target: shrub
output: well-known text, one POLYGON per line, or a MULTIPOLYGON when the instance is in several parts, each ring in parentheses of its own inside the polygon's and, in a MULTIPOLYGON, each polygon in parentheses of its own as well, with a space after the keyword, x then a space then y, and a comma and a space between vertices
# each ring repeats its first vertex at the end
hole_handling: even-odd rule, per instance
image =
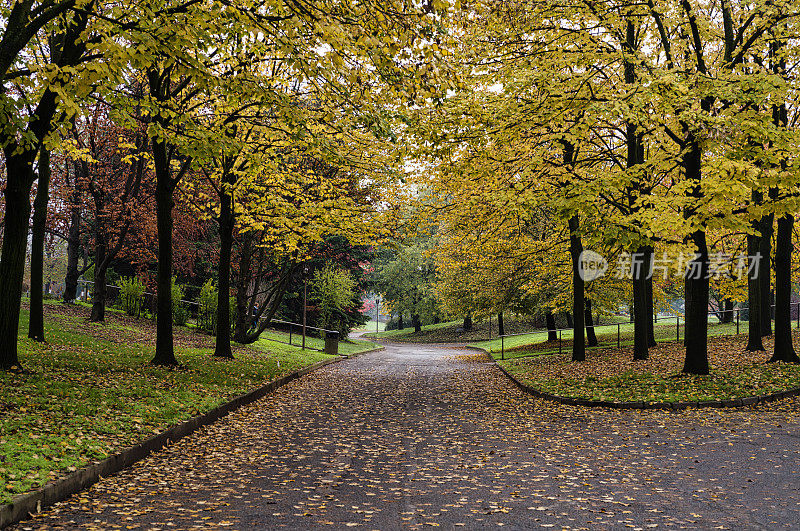
POLYGON ((189 310, 185 304, 181 302, 185 294, 183 287, 176 283, 176 277, 173 277, 171 290, 172 300, 172 311, 174 324, 181 326, 185 325, 187 323, 189 316, 189 310))
POLYGON ((198 311, 198 324, 199 328, 213 334, 216 333, 217 320, 218 290, 214 285, 213 280, 209 279, 202 287, 199 295, 198 302, 199 306, 198 311))
POLYGON ((344 312, 347 307, 354 304, 356 282, 347 271, 336 269, 330 265, 325 265, 324 269, 316 271, 311 282, 311 296, 317 301, 323 328, 339 330, 346 337, 347 318, 344 312))
POLYGON ((128 315, 138 317, 142 309, 142 298, 145 292, 145 285, 136 277, 122 277, 117 283, 120 289, 119 294, 119 298, 122 308, 128 315))

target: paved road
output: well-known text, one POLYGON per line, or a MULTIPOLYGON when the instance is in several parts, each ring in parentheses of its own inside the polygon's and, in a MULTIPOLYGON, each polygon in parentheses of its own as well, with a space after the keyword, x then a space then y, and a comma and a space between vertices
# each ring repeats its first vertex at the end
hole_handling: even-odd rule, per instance
POLYGON ((685 412, 590 410, 553 404, 528 397, 507 381, 497 368, 474 352, 446 347, 388 345, 386 350, 333 364, 284 388, 59 505, 19 528, 120 528, 159 529, 211 528, 256 529, 360 528, 364 529, 481 528, 541 529, 696 528, 768 529, 797 528, 800 515, 800 445, 798 439, 798 401, 781 402, 766 409, 702 410, 685 412))

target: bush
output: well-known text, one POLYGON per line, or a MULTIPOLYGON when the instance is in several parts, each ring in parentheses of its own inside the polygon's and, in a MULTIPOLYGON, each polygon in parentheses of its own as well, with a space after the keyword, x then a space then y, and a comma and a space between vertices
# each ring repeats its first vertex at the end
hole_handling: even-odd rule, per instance
POLYGON ((171 290, 173 322, 177 325, 182 326, 187 323, 189 316, 189 311, 185 304, 181 302, 185 294, 183 287, 176 283, 176 277, 173 277, 171 290))
POLYGON ((129 315, 138 317, 142 309, 142 300, 145 290, 144 284, 136 277, 123 277, 116 283, 119 288, 119 301, 123 310, 129 315))
POLYGON ((198 327, 202 330, 206 331, 212 334, 216 334, 217 320, 218 291, 214 285, 213 280, 209 279, 202 287, 198 299, 198 327))
POLYGON ((347 271, 336 269, 328 264, 322 269, 316 271, 311 282, 311 296, 316 302, 319 309, 322 324, 320 326, 324 328, 338 330, 346 336, 348 325, 347 318, 344 312, 348 306, 354 306, 356 282, 347 271))

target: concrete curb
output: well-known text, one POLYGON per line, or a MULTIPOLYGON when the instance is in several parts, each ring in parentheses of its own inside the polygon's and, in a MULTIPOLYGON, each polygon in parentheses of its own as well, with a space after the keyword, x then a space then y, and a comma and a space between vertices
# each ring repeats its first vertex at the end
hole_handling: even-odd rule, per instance
POLYGON ((192 433, 201 427, 209 425, 239 408, 252 403, 292 381, 325 366, 345 360, 353 356, 376 351, 381 349, 375 349, 361 353, 321 361, 281 377, 253 390, 238 396, 227 402, 205 413, 192 418, 97 463, 85 467, 61 479, 48 484, 39 489, 15 497, 10 504, 0 505, 0 529, 26 519, 29 515, 66 498, 94 484, 102 478, 118 472, 145 458, 152 453, 192 433))
POLYGON ((621 402, 593 400, 588 399, 565 397, 537 390, 521 382, 512 375, 494 359, 487 350, 477 347, 467 347, 486 353, 503 373, 523 391, 538 398, 567 405, 573 405, 585 407, 603 407, 613 409, 644 410, 656 409, 673 410, 683 410, 689 408, 730 408, 750 406, 796 396, 800 396, 800 387, 797 387, 771 394, 732 399, 700 401, 662 402, 627 401, 621 402))

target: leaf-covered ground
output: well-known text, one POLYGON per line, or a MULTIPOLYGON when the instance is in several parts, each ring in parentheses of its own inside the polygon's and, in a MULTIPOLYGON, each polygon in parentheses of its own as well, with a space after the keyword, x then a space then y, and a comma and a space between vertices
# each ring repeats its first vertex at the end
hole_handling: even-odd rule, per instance
MULTIPOLYGON (((704 377, 681 374, 686 350, 681 343, 665 342, 651 349, 649 360, 634 361, 631 347, 619 349, 603 349, 588 352, 586 362, 572 363, 570 347, 560 353, 498 361, 516 378, 536 389, 562 396, 597 400, 658 402, 677 401, 718 400, 768 394, 800 386, 800 364, 766 363, 772 354, 765 352, 745 352, 746 336, 714 337, 709 339, 709 357, 712 373, 704 377)), ((772 351, 772 338, 765 338, 764 347, 772 351)), ((800 344, 800 333, 795 331, 795 344, 800 344)))
MULTIPOLYGON (((321 353, 263 340, 249 347, 234 346, 235 360, 212 359, 213 337, 175 327, 176 357, 185 367, 177 371, 150 366, 155 334, 154 323, 109 311, 105 324, 88 323, 88 308, 50 303, 45 306, 46 344, 34 343, 20 333, 21 362, 31 374, 12 374, 0 372, 0 502, 8 502, 15 495, 35 488, 91 462, 105 457, 181 421, 208 410, 232 397, 252 389, 281 375, 330 357, 321 353)), ((342 344, 349 351, 371 348, 373 343, 342 344)), ((23 311, 20 331, 27 331, 27 311, 23 311)))
POLYGON ((796 529, 800 508, 796 479, 800 466, 798 399, 788 400, 761 407, 718 410, 658 411, 625 411, 565 406, 536 399, 518 390, 486 357, 450 348, 388 345, 386 351, 364 355, 321 369, 236 412, 22 524, 18 529, 313 529, 477 529, 796 529))

